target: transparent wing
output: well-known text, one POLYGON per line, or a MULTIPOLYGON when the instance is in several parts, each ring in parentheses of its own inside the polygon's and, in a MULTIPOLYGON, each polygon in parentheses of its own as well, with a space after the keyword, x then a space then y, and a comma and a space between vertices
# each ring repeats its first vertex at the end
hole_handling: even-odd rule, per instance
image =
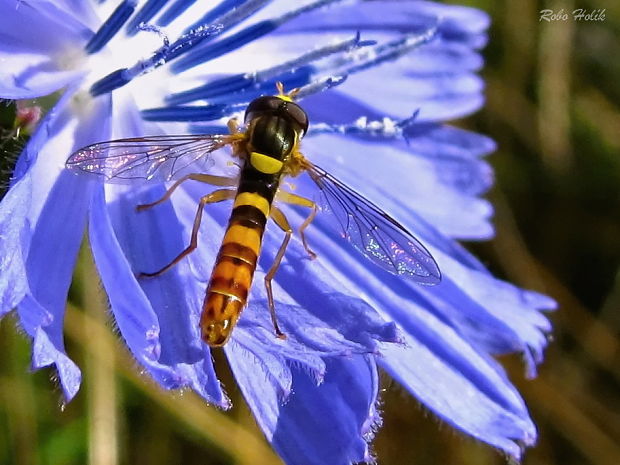
POLYGON ((98 143, 84 147, 75 152, 68 158, 65 166, 69 169, 94 174, 103 177, 107 183, 126 183, 138 180, 149 180, 168 181, 180 176, 186 168, 199 160, 206 164, 210 159, 211 153, 229 143, 229 137, 220 135, 165 135, 122 139, 98 143))
POLYGON ((435 260, 422 244, 400 224, 377 206, 319 167, 308 162, 307 171, 322 193, 319 203, 323 210, 333 215, 331 223, 351 244, 367 258, 380 267, 394 274, 404 276, 422 284, 438 284, 441 279, 441 274, 435 260))

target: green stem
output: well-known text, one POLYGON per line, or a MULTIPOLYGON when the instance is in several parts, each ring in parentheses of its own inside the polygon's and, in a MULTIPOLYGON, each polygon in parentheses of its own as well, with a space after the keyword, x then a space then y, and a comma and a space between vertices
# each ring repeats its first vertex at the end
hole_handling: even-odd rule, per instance
MULTIPOLYGON (((110 343, 110 339, 102 336, 98 331, 88 335, 89 350, 86 357, 85 384, 88 400, 89 424, 89 465, 118 465, 118 408, 119 398, 117 394, 116 365, 114 345, 110 343)), ((78 281, 79 299, 86 315, 102 325, 106 324, 108 308, 108 303, 97 273, 87 238, 84 239, 80 252, 75 277, 78 281)), ((88 334, 89 328, 85 326, 83 330, 88 334)))

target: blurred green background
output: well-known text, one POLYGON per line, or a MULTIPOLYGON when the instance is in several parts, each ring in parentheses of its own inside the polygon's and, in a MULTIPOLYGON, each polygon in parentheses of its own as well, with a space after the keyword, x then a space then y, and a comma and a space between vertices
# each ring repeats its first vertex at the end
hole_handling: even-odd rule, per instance
MULTIPOLYGON (((540 432, 538 445, 526 452, 525 465, 620 465, 620 85, 620 1, 495 1, 457 2, 486 10, 493 18, 486 58, 487 105, 481 112, 456 124, 492 136, 500 149, 489 158, 496 171, 496 185, 488 196, 495 206, 496 240, 487 243, 467 244, 495 274, 522 286, 544 292, 558 299, 560 310, 550 315, 556 330, 537 380, 524 380, 522 363, 516 355, 502 360, 524 396, 540 432), (540 9, 559 11, 606 9, 604 21, 539 21, 540 9)), ((95 283, 74 287, 66 325, 67 352, 83 368, 84 384, 74 401, 64 406, 47 370, 30 373, 30 349, 26 338, 16 330, 13 317, 0 320, 0 464, 44 465, 187 464, 219 465, 280 464, 262 437, 221 359, 215 362, 236 408, 226 414, 204 405, 192 392, 166 394, 142 376, 107 319, 105 308, 77 309, 83 294, 99 292, 95 283)), ((384 424, 375 441, 375 450, 382 465, 486 465, 507 463, 505 457, 440 423, 397 385, 384 380, 384 424)), ((16 153, 24 138, 14 128, 15 106, 0 106, 0 152, 16 153)), ((93 273, 87 254, 83 255, 80 273, 93 273)), ((11 161, 0 157, 0 171, 7 171, 11 161)))

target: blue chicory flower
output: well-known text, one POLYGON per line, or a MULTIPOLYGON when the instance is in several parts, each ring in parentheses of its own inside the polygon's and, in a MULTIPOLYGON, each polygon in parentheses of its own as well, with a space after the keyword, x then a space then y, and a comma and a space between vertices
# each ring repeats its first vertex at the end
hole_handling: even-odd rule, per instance
MULTIPOLYGON (((216 205, 207 209, 198 250, 168 273, 152 280, 136 281, 134 271, 158 269, 187 245, 198 198, 205 186, 186 185, 165 204, 138 215, 134 206, 159 198, 166 187, 105 185, 64 170, 65 159, 76 149, 97 141, 148 134, 223 131, 223 122, 257 95, 273 93, 276 80, 301 89, 312 130, 302 143, 306 155, 384 208, 425 243, 442 269, 442 283, 429 288, 409 283, 369 264, 317 219, 307 234, 319 258, 309 262, 300 243, 292 243, 274 284, 280 323, 289 337, 285 342, 274 338, 262 285, 253 286, 250 303, 224 350, 239 386, 265 435, 287 464, 348 464, 372 459, 368 445, 379 422, 377 369, 384 369, 444 421, 516 459, 535 441, 536 431, 522 399, 492 356, 521 351, 531 376, 541 359, 550 323, 540 311, 555 307, 552 299, 499 281, 454 240, 491 238, 491 206, 479 196, 492 184, 491 168, 480 158, 495 149, 489 138, 443 124, 445 120, 469 114, 481 106, 483 82, 475 73, 483 64, 477 50, 485 44, 488 18, 478 10, 419 1, 310 1, 224 0, 210 9, 193 0, 92 2, 67 0, 0 0, 0 98, 25 99, 60 92, 59 100, 42 121, 18 161, 10 189, 0 205, 0 316, 16 308, 20 324, 33 340, 33 368, 55 365, 66 400, 70 400, 80 387, 80 370, 64 351, 62 325, 68 289, 84 227, 88 224, 92 251, 120 333, 137 360, 160 385, 168 389, 190 387, 211 403, 226 409, 230 404, 214 372, 209 349, 199 338, 198 323, 200 304, 229 211, 216 205)), ((258 272, 268 269, 279 244, 277 233, 268 232, 258 272)), ((294 225, 301 223, 302 213, 294 209, 286 211, 294 225)), ((302 192, 308 181, 294 179, 302 192)))

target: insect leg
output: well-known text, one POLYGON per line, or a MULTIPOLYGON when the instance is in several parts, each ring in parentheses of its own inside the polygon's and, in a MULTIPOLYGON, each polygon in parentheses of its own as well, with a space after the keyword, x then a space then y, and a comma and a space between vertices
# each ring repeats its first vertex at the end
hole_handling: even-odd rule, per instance
POLYGON ((184 182, 188 180, 193 180, 217 186, 229 187, 236 186, 238 182, 237 179, 228 177, 211 175, 196 173, 192 173, 182 177, 173 184, 160 199, 154 202, 146 204, 141 204, 136 207, 137 211, 143 211, 161 203, 169 199, 174 191, 184 182))
POLYGON ((283 258, 292 234, 292 229, 284 213, 278 208, 275 205, 272 209, 270 214, 275 223, 285 232, 285 237, 274 259, 274 262, 264 278, 266 288, 268 296, 268 301, 272 322, 274 326, 275 332, 278 338, 285 339, 286 335, 281 331, 278 325, 276 315, 272 287, 271 282, 276 273, 283 258))
POLYGON ((311 260, 317 257, 316 253, 309 248, 305 234, 305 230, 314 219, 318 210, 316 203, 304 197, 288 192, 280 190, 276 195, 276 199, 285 203, 296 205, 300 205, 306 207, 311 208, 311 212, 299 228, 299 233, 304 247, 311 260))
POLYGON ((215 203, 226 200, 233 199, 236 193, 236 190, 228 189, 219 189, 209 194, 202 197, 199 204, 195 217, 191 235, 190 244, 175 258, 169 263, 158 271, 150 273, 141 272, 137 276, 138 278, 151 277, 157 276, 167 271, 175 265, 181 260, 195 250, 197 246, 198 234, 205 205, 211 203, 215 203))
POLYGON ((236 117, 235 117, 228 120, 227 125, 228 128, 231 135, 233 135, 239 132, 239 125, 238 121, 236 117))

